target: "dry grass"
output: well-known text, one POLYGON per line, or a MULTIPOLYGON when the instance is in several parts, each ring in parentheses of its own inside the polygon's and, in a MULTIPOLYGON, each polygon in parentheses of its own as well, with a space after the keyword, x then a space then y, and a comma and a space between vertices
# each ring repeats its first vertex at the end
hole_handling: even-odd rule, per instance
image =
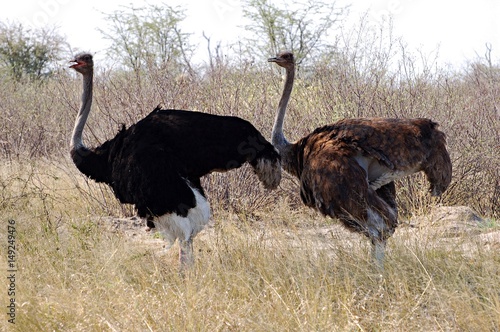
MULTIPOLYGON (((66 160, 59 163, 48 161, 13 163, 1 166, 0 181, 5 187, 0 201, 4 217, 16 220, 18 256, 16 331, 150 331, 180 330, 227 331, 293 331, 380 330, 389 331, 412 330, 457 330, 494 331, 500 329, 500 293, 497 286, 500 281, 500 238, 497 224, 471 228, 449 238, 428 222, 416 229, 402 225, 389 243, 385 273, 382 277, 370 263, 368 241, 358 235, 349 233, 334 221, 322 218, 310 210, 292 209, 283 199, 267 211, 251 215, 219 209, 214 210, 214 225, 195 238, 196 264, 184 279, 179 276, 176 247, 164 252, 157 237, 122 221, 117 231, 109 218, 102 217, 113 213, 119 216, 119 206, 106 189, 75 176, 71 164, 66 160), (99 194, 109 200, 106 207, 98 199, 84 199, 99 194), (491 234, 488 244, 480 236, 491 234)), ((2 262, 7 257, 2 244, 2 262)), ((2 231, 1 243, 7 243, 2 231)), ((8 325, 4 318, 0 324, 8 325)))

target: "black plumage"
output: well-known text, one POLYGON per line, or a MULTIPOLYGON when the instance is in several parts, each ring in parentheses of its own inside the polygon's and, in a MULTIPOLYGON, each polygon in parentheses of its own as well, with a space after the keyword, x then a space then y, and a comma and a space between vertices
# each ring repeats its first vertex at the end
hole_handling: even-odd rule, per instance
MULTIPOLYGON (((194 196, 186 184, 189 183, 203 193, 199 178, 215 171, 227 171, 239 167, 247 162, 256 167, 259 160, 267 160, 274 164, 279 164, 279 155, 271 144, 267 142, 257 129, 247 121, 237 117, 213 115, 199 112, 156 108, 148 116, 126 129, 122 128, 117 135, 92 151, 88 149, 72 150, 71 155, 78 169, 95 181, 110 185, 118 199, 123 203, 135 204, 138 211, 138 215, 142 217, 161 215, 173 212, 185 217, 188 209, 194 207, 194 196)), ((274 189, 279 182, 279 177, 263 183, 267 188, 274 189)))

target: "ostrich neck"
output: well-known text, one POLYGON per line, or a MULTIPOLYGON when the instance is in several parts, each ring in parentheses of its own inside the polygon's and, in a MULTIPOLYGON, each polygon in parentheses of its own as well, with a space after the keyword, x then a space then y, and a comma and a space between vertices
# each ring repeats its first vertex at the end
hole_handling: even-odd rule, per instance
POLYGON ((93 73, 83 75, 83 90, 81 103, 81 107, 77 116, 72 134, 70 145, 70 149, 73 151, 81 149, 86 148, 83 143, 82 136, 83 130, 89 114, 91 109, 92 99, 92 95, 93 73))
POLYGON ((293 66, 286 69, 286 78, 282 95, 279 104, 272 132, 272 144, 281 152, 291 145, 287 140, 284 135, 283 130, 283 126, 286 110, 287 105, 292 91, 294 79, 295 70, 293 66))

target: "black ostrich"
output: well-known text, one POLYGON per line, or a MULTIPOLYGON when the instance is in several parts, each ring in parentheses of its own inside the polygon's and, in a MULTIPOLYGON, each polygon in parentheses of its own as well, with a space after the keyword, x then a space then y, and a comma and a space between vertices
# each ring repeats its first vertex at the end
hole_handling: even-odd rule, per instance
POLYGON ((281 99, 279 103, 272 134, 272 143, 280 152, 283 168, 288 172, 300 179, 300 195, 305 205, 313 208, 325 215, 339 218, 348 229, 366 235, 372 242, 372 254, 378 266, 382 268, 386 241, 394 232, 397 225, 397 214, 395 180, 420 171, 425 173, 430 183, 430 191, 433 196, 440 196, 447 188, 452 178, 452 165, 446 146, 446 135, 438 129, 438 124, 429 119, 365 118, 343 119, 331 124, 317 128, 311 133, 293 143, 288 142, 283 133, 283 125, 286 109, 293 87, 295 68, 294 58, 292 52, 282 52, 268 60, 286 69, 286 79, 281 99))
POLYGON ((251 164, 259 179, 267 189, 277 188, 281 178, 280 155, 252 124, 238 117, 212 115, 199 112, 156 108, 147 116, 127 129, 123 127, 114 138, 93 149, 86 148, 82 140, 82 132, 91 109, 93 84, 93 62, 92 55, 85 53, 76 56, 71 67, 83 75, 83 85, 82 104, 76 119, 70 143, 71 157, 78 169, 91 179, 108 184, 120 202, 134 204, 140 217, 145 218, 157 228, 171 245, 178 238, 180 246, 180 263, 181 269, 192 264, 194 260, 192 245, 192 240, 204 227, 209 222, 210 208, 200 183, 200 177, 215 171, 222 172, 237 168, 247 162, 251 164))

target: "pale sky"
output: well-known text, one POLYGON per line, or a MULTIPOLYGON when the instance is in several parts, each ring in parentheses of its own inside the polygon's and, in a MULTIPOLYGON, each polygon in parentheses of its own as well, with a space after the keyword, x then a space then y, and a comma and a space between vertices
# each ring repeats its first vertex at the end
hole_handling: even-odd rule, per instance
MULTIPOLYGON (((355 22, 359 16, 370 8, 369 18, 376 21, 388 13, 394 18, 394 34, 402 37, 412 49, 420 48, 427 54, 439 47, 440 60, 457 65, 476 58, 476 54, 484 55, 486 42, 493 46, 493 57, 496 62, 500 62, 500 0, 475 0, 471 1, 433 0, 337 0, 340 6, 352 4, 348 22, 355 22)), ((107 45, 96 28, 106 28, 102 12, 109 13, 130 2, 114 0, 87 0, 81 1, 59 0, 35 0, 21 1, 4 1, 0 10, 0 20, 20 21, 27 26, 40 27, 49 24, 59 27, 58 31, 65 36, 72 47, 97 53, 96 57, 103 53, 107 45)), ((206 58, 206 44, 201 36, 203 31, 212 38, 213 43, 219 40, 224 43, 237 41, 242 32, 241 2, 237 0, 195 0, 187 2, 186 0, 150 0, 148 1, 134 1, 134 6, 149 3, 157 4, 166 2, 171 5, 184 4, 187 10, 187 18, 182 26, 184 31, 193 33, 192 42, 198 45, 199 51, 206 58)))

